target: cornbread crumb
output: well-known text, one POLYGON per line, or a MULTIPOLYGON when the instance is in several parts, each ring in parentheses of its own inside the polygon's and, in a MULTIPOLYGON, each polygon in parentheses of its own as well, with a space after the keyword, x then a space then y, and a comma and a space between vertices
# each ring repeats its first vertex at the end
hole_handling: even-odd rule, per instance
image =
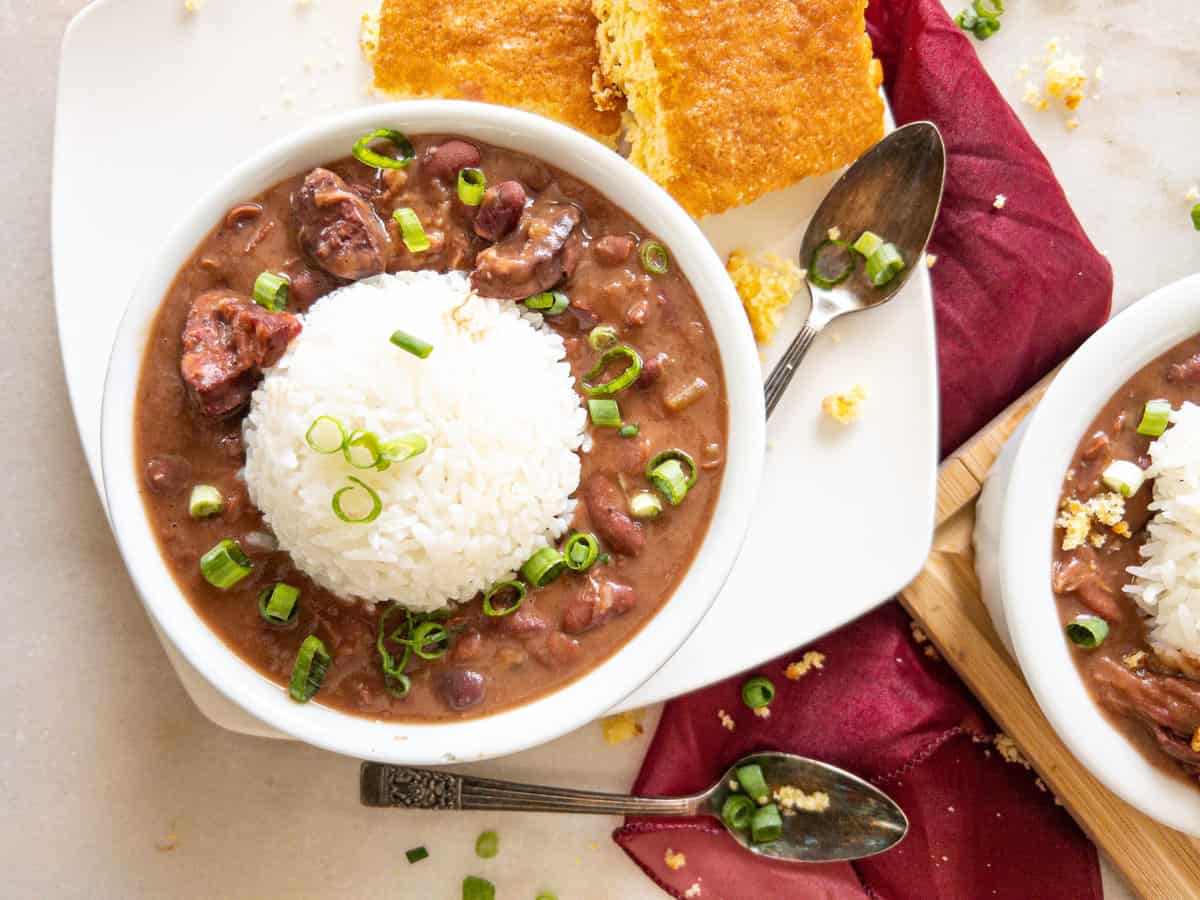
MULTIPOLYGON (((363 56, 367 62, 373 64, 379 49, 380 31, 380 18, 381 10, 378 6, 375 10, 363 13, 360 21, 359 44, 363 56)), ((373 89, 373 84, 369 87, 373 89)))
POLYGON ((602 730, 605 741, 610 745, 619 745, 643 734, 642 720, 644 716, 644 710, 637 709, 605 717, 602 721, 602 730))
POLYGON ((994 739, 994 745, 1004 760, 1010 763, 1018 764, 1026 769, 1030 769, 1031 765, 1025 758, 1019 749, 1008 735, 999 732, 994 739))
POLYGON ((664 861, 667 867, 673 871, 677 871, 686 865, 686 858, 684 853, 675 851, 668 847, 665 852, 664 861))
POLYGON ((1200 727, 1198 727, 1192 737, 1190 744, 1191 749, 1195 752, 1200 752, 1200 727))
POLYGON ((735 723, 731 716, 723 709, 719 709, 717 715, 722 727, 731 732, 735 730, 735 723))
POLYGON ((993 207, 998 210, 1002 209, 1006 206, 1007 198, 1005 194, 996 194, 993 203, 993 207))
POLYGON ((698 879, 684 892, 684 896, 688 898, 695 898, 701 896, 702 890, 698 879))
POLYGON ((861 407, 867 396, 867 389, 861 384, 856 384, 847 391, 832 394, 825 397, 822 403, 822 410, 827 416, 844 425, 851 424, 859 418, 861 407))
POLYGON ((936 264, 938 260, 937 254, 925 253, 925 264, 928 269, 932 269, 936 264))
POLYGON ((1068 130, 1074 130, 1078 128, 1080 124, 1079 119, 1074 116, 1066 121, 1065 125, 1068 130))
POLYGON ((204 0, 183 0, 183 7, 186 12, 191 13, 196 13, 202 8, 204 0))
POLYGON ((752 712, 755 716, 764 719, 769 719, 771 715, 769 707, 764 706, 753 709, 752 712))
POLYGON ((834 226, 829 229, 827 233, 829 240, 834 241, 840 240, 841 236, 841 232, 840 227, 834 226))
POLYGON ((1112 527, 1113 532, 1120 536, 1128 539, 1132 537, 1132 533, 1130 527, 1126 521, 1121 521, 1112 527))
POLYGON ((1089 535, 1089 540, 1093 547, 1098 549, 1103 547, 1107 541, 1107 535, 1101 532, 1094 532, 1089 535))
POLYGON ((1084 503, 1073 497, 1063 500, 1060 514, 1055 524, 1064 531, 1061 547, 1064 551, 1070 551, 1084 545, 1089 539, 1094 521, 1110 527, 1117 535, 1128 538, 1132 535, 1127 522, 1123 521, 1125 499, 1118 492, 1108 492, 1093 497, 1084 503))
POLYGON ((812 669, 822 669, 826 656, 818 651, 807 651, 800 660, 790 663, 785 670, 785 677, 796 682, 803 677, 812 669))
MULTIPOLYGON (((1084 66, 1084 59, 1080 55, 1065 53, 1059 38, 1051 38, 1046 45, 1046 52, 1037 61, 1043 69, 1044 85, 1040 86, 1033 81, 1027 81, 1022 101, 1040 111, 1048 108, 1051 100, 1059 100, 1066 111, 1076 111, 1084 98, 1088 78, 1084 66)), ((1068 129, 1073 130, 1079 126, 1079 119, 1072 117, 1065 122, 1068 129)), ((1095 81, 1103 78, 1103 67, 1098 65, 1095 69, 1095 81)))
POLYGON ((1185 201, 1192 202, 1200 201, 1200 186, 1193 185, 1185 192, 1184 197, 1185 201))
POLYGON ((734 250, 727 259, 726 268, 740 297, 757 341, 764 344, 770 341, 778 329, 782 315, 800 288, 805 273, 798 265, 773 253, 764 253, 754 262, 744 250, 734 250))
POLYGON ((824 813, 830 806, 830 798, 826 792, 818 791, 807 793, 791 785, 783 785, 773 792, 774 799, 785 813, 792 812, 799 810, 818 813, 824 813))
POLYGON ((1143 650, 1138 650, 1125 655, 1122 659, 1123 664, 1131 670, 1135 670, 1141 667, 1147 657, 1147 653, 1143 650))

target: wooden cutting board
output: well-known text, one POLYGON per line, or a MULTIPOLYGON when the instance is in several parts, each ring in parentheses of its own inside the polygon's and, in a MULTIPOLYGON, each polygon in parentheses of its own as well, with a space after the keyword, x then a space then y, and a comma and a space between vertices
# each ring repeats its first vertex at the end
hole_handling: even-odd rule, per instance
POLYGON ((1105 851, 1141 897, 1165 900, 1200 898, 1200 841, 1156 823, 1109 792, 1078 763, 1054 732, 994 630, 980 594, 971 545, 976 505, 983 481, 1009 436, 1041 397, 1053 376, 1053 372, 942 464, 939 476, 934 540, 931 554, 919 576, 901 593, 901 602, 1000 726, 1012 738, 1040 776, 1092 840, 1105 851))

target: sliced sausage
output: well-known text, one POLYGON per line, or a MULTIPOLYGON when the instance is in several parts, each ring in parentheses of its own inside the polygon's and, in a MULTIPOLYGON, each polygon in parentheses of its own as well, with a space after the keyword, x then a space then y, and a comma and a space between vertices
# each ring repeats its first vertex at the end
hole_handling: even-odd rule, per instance
POLYGON ((573 262, 578 260, 580 240, 570 241, 581 218, 580 210, 566 199, 557 187, 552 185, 540 194, 534 202, 524 210, 514 231, 500 242, 481 251, 477 256, 471 276, 471 285, 479 295, 504 299, 521 299, 550 289, 573 270, 573 262))
POLYGON ((1182 362, 1173 364, 1168 367, 1166 378, 1168 382, 1192 382, 1200 380, 1200 353, 1182 362))
POLYGON ((606 546, 619 553, 635 557, 643 549, 645 537, 642 526, 628 515, 626 508, 626 499, 616 483, 605 474, 595 474, 589 479, 584 492, 584 500, 593 525, 606 546))
POLYGON ((317 168, 309 173, 293 198, 292 213, 296 234, 300 245, 316 264, 333 276, 346 280, 356 280, 384 272, 389 254, 388 233, 370 205, 361 196, 350 189, 342 178, 327 169, 317 168))
POLYGON ((634 243, 630 236, 610 234, 602 236, 593 241, 592 250, 598 262, 605 265, 618 265, 624 262, 629 256, 633 249, 634 243))
POLYGON ((1052 571, 1052 589, 1058 593, 1075 593, 1081 602, 1097 615, 1111 622, 1119 622, 1124 618, 1121 606, 1112 589, 1105 583, 1095 559, 1095 552, 1089 547, 1081 547, 1065 560, 1055 562, 1052 571))
POLYGON ((1094 670, 1098 698, 1102 704, 1117 713, 1134 717, 1148 729, 1165 751, 1184 764, 1195 767, 1200 763, 1200 754, 1194 754, 1189 747, 1190 741, 1200 724, 1200 684, 1186 678, 1163 674, 1144 669, 1132 670, 1119 661, 1106 658, 1097 661, 1094 670))
POLYGON ((569 635, 583 633, 633 609, 637 602, 636 593, 632 587, 619 582, 589 578, 577 595, 564 609, 561 622, 562 631, 569 635))
POLYGON ((474 230, 480 237, 493 242, 498 242, 507 236, 517 226, 525 206, 526 198, 525 190, 518 181, 506 181, 485 189, 474 223, 474 230))
POLYGON ((477 167, 481 159, 480 151, 473 145, 463 140, 450 140, 432 147, 427 150, 422 163, 422 171, 431 177, 439 179, 447 183, 454 181, 461 169, 477 167))

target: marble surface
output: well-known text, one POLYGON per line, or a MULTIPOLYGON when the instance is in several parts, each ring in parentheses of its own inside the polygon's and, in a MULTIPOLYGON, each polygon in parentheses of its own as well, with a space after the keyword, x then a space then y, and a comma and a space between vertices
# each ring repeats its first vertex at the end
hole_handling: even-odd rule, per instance
MULTIPOLYGON (((0 193, 6 200, 0 267, 5 319, 0 335, 0 420, 7 426, 0 457, 8 524, 0 555, 7 640, 6 687, 0 700, 0 897, 382 897, 457 898, 460 876, 472 872, 493 879, 505 899, 554 889, 563 900, 662 896, 607 838, 616 820, 527 815, 446 817, 366 811, 356 805, 356 763, 301 746, 222 732, 198 714, 178 685, 124 574, 82 458, 67 402, 52 316, 48 219, 55 76, 61 31, 83 0, 0 0, 0 160, 0 193), (490 862, 473 859, 473 837, 488 826, 502 831, 502 854, 490 862), (433 858, 410 868, 401 851, 423 842, 433 858)), ((1200 11, 1177 0, 1031 0, 1010 6, 1002 32, 978 49, 985 63, 1052 161, 1087 229, 1115 264, 1117 309, 1200 266, 1200 235, 1191 229, 1183 193, 1200 179, 1196 32, 1200 11), (1074 132, 1064 127, 1065 116, 1020 105, 1025 81, 1013 78, 1018 65, 1041 53, 1051 35, 1105 69, 1097 102, 1089 89, 1074 132)), ((628 787, 648 738, 609 748, 595 723, 547 747, 477 767, 484 774, 616 790, 628 787)), ((1123 896, 1122 887, 1110 879, 1109 897, 1123 896)))

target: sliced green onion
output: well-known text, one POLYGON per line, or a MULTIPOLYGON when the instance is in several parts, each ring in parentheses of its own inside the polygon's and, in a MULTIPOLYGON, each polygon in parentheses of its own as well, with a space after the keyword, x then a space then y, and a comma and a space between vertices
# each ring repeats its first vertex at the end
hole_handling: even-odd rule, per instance
POLYGON ((391 696, 397 699, 403 699, 407 697, 411 690, 411 679, 405 673, 399 673, 396 675, 385 675, 384 683, 385 689, 391 696))
POLYGON ((555 894, 548 892, 540 892, 534 900, 560 900, 555 894))
POLYGON ((462 888, 462 900, 495 900, 495 889, 493 884, 485 879, 474 876, 469 876, 463 879, 462 888))
POLYGON ((338 452, 345 447, 347 435, 343 426, 337 419, 329 416, 318 416, 312 423, 305 437, 306 443, 310 449, 322 454, 330 454, 338 452))
POLYGON ((903 259, 895 245, 889 242, 883 244, 868 257, 866 263, 866 274, 874 287, 882 287, 889 283, 905 266, 903 259))
POLYGON ((974 11, 979 15, 984 17, 995 18, 1004 13, 1004 4, 1003 0, 974 0, 973 5, 974 11))
POLYGON ((399 131, 381 128, 361 137, 353 146, 352 153, 360 162, 377 169, 398 169, 407 167, 415 157, 415 151, 407 136, 399 131), (381 138, 386 139, 393 143, 399 151, 399 158, 388 157, 373 150, 368 146, 372 141, 381 138))
POLYGON ((534 295, 525 299, 524 303, 527 308, 540 312, 546 316, 552 316, 559 315, 569 307, 569 299, 564 293, 557 291, 551 291, 534 295))
POLYGON ((776 805, 772 803, 755 810, 751 822, 751 842, 757 844, 767 843, 776 840, 782 835, 783 827, 782 819, 776 805))
POLYGON ((604 399, 588 398, 587 403, 590 420, 596 427, 610 427, 619 428, 622 424, 621 415, 618 402, 612 399, 602 398, 604 399))
POLYGON ((350 433, 342 447, 342 452, 345 459, 352 467, 359 469, 370 469, 378 467, 383 458, 380 442, 378 437, 374 432, 358 429, 350 433))
POLYGON ((1145 475, 1143 470, 1133 462, 1122 460, 1116 460, 1104 469, 1101 476, 1103 483, 1112 490, 1118 492, 1124 497, 1130 497, 1137 493, 1144 482, 1145 475))
POLYGON ((646 473, 647 477, 659 492, 673 505, 679 505, 698 480, 698 470, 694 461, 690 455, 680 449, 671 449, 660 453, 651 459, 647 466, 646 473))
POLYGON ((662 462, 673 459, 682 462, 688 469, 687 488, 694 487, 698 480, 698 470, 693 458, 686 452, 677 448, 671 448, 655 455, 647 465, 647 475, 662 462))
POLYGON ((199 484, 192 487, 189 499, 189 515, 193 518, 204 518, 220 513, 223 508, 223 496, 215 486, 204 484, 199 484))
POLYGON ((737 769, 734 775, 745 793, 759 805, 766 804, 770 797, 770 792, 767 786, 761 767, 755 763, 737 769))
POLYGON ((214 546, 201 557, 199 563, 201 574, 211 585, 223 590, 228 589, 250 574, 253 564, 235 540, 225 539, 214 546))
POLYGON ((382 502, 378 493, 364 482, 353 476, 348 476, 348 480, 353 483, 334 492, 331 503, 333 511, 341 521, 349 523, 368 523, 374 521, 379 515, 382 510, 382 502), (372 505, 370 510, 363 515, 355 516, 348 515, 343 509, 341 499, 342 495, 349 491, 353 491, 357 487, 363 489, 368 495, 372 505))
POLYGON ((639 520, 653 519, 660 515, 663 509, 662 503, 658 496, 652 493, 644 491, 633 495, 630 499, 629 504, 630 515, 639 520))
POLYGON ((742 794, 730 794, 722 805, 721 817, 728 827, 736 831, 745 831, 750 827, 751 821, 756 808, 754 801, 742 794))
POLYGON ((425 846, 419 846, 410 849, 405 852, 405 856, 410 864, 414 864, 428 857, 429 853, 425 846))
POLYGON ((475 846, 476 855, 481 858, 488 859, 495 857, 498 853, 499 847, 499 838, 497 832, 493 831, 484 831, 477 838, 475 846))
POLYGON ((857 254, 853 252, 851 245, 847 242, 830 238, 823 241, 813 250, 807 272, 808 279, 819 288, 828 290, 842 283, 854 273, 857 265, 857 254), (828 248, 841 248, 847 263, 841 271, 827 275, 823 272, 821 264, 828 248))
MULTIPOLYGON (((385 643, 388 638, 387 629, 387 619, 394 612, 402 610, 399 606, 393 605, 384 610, 377 626, 376 647, 381 659, 381 666, 384 676, 385 688, 391 696, 400 699, 406 697, 411 688, 411 680, 404 673, 412 647, 405 642, 399 659, 393 656, 387 648, 385 643)), ((408 612, 404 611, 407 622, 411 618, 408 612)))
POLYGON ((408 250, 412 253, 421 253, 429 250, 431 245, 421 223, 419 218, 413 209, 405 207, 394 210, 393 216, 400 228, 403 242, 408 250))
POLYGON ((486 177, 483 171, 478 168, 467 167, 459 171, 457 181, 457 195, 463 204, 469 206, 478 206, 481 202, 486 186, 486 177))
POLYGON ((402 462, 415 457, 425 452, 428 447, 428 439, 418 433, 409 433, 380 446, 380 460, 376 468, 380 471, 384 471, 394 462, 402 462))
POLYGON ((391 343, 421 359, 427 358, 433 350, 433 346, 425 341, 401 330, 395 330, 389 339, 391 343))
POLYGON ((520 576, 533 587, 538 588, 544 587, 557 579, 566 566, 565 560, 560 552, 551 547, 543 547, 532 555, 523 565, 520 570, 520 576))
POLYGON ((651 240, 641 242, 639 250, 639 256, 643 269, 649 273, 657 275, 667 274, 669 267, 669 257, 666 248, 659 242, 651 240))
POLYGON ((586 532, 577 532, 568 538, 563 547, 563 555, 566 566, 573 571, 580 572, 584 571, 591 567, 599 555, 599 545, 595 536, 586 532))
POLYGON ((636 423, 627 423, 629 424, 622 425, 618 431, 618 436, 625 438, 637 437, 640 432, 640 426, 636 423))
POLYGON ((773 701, 776 689, 773 683, 767 678, 759 676, 748 680, 742 687, 742 699, 744 704, 752 710, 767 707, 773 701))
POLYGON ((608 395, 617 393, 635 382, 642 371, 642 359, 635 350, 627 345, 618 345, 604 350, 593 368, 582 376, 581 383, 587 393, 593 395, 608 395), (596 382, 603 373, 608 364, 619 357, 624 357, 628 362, 627 367, 619 374, 607 382, 596 382))
POLYGON ((852 246, 855 251, 865 258, 869 257, 878 249, 883 245, 884 241, 880 236, 868 230, 862 233, 852 246))
POLYGON ((293 700, 302 703, 308 702, 317 692, 323 683, 331 659, 322 641, 315 635, 308 635, 300 646, 288 687, 289 694, 293 700))
POLYGON ((1108 635, 1109 629, 1107 622, 1103 619, 1092 615, 1079 615, 1065 627, 1067 635, 1072 642, 1083 649, 1094 649, 1102 644, 1108 635))
POLYGON ((264 271, 257 278, 253 287, 252 296, 254 302, 271 311, 277 312, 286 309, 288 302, 290 281, 287 276, 264 271))
POLYGON ((489 590, 485 595, 482 602, 482 610, 487 616, 499 617, 508 615, 516 611, 522 604, 527 594, 526 586, 522 582, 513 580, 499 583, 489 590), (497 607, 493 602, 501 593, 514 592, 516 598, 507 605, 497 607))
POLYGON ((611 326, 605 325, 600 325, 595 327, 589 332, 588 340, 589 345, 596 351, 602 351, 616 344, 618 339, 618 335, 616 329, 611 326))
POLYGON ((286 625, 294 620, 298 612, 297 603, 300 592, 296 587, 280 582, 266 588, 259 594, 258 603, 261 618, 273 625, 286 625))
POLYGON ((424 660, 435 660, 445 655, 449 648, 450 638, 450 632, 440 623, 429 619, 415 626, 408 641, 413 653, 424 660))
POLYGON ((1138 434, 1153 437, 1160 437, 1166 430, 1169 423, 1169 417, 1172 410, 1170 402, 1164 399, 1155 399, 1145 403, 1142 417, 1136 430, 1138 434))
POLYGON ((1192 208, 1190 212, 1191 219, 1195 230, 1200 231, 1200 203, 1196 203, 1192 208))

